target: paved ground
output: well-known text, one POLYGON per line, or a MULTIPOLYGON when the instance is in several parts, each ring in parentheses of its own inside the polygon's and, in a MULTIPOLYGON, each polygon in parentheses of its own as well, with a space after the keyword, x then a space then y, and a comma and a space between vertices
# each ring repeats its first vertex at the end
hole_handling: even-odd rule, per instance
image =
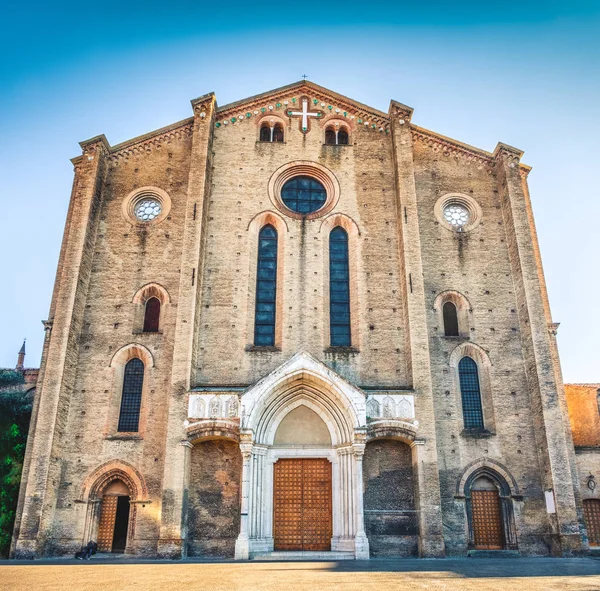
POLYGON ((600 591, 600 561, 588 558, 574 559, 521 558, 493 560, 474 558, 435 560, 387 560, 324 562, 184 562, 170 563, 135 561, 131 559, 83 562, 71 560, 38 561, 30 563, 4 561, 0 563, 0 590, 5 591, 45 591, 49 590, 84 591, 300 591, 407 591, 418 590, 471 591, 538 591, 600 591))

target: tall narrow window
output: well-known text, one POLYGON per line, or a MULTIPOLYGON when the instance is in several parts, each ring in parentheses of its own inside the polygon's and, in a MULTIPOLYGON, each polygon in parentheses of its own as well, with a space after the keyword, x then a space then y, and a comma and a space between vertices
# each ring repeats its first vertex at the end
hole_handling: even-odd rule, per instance
POLYGON ((255 327, 254 344, 258 346, 275 346, 276 289, 277 263, 277 233, 274 227, 266 224, 261 230, 259 234, 257 272, 256 302, 255 313, 255 327))
POLYGON ((349 139, 348 132, 344 129, 343 128, 338 131, 338 142, 336 142, 340 145, 348 145, 349 141, 349 139))
POLYGON ((265 142, 270 142, 271 140, 271 130, 270 126, 266 125, 263 125, 260 130, 260 141, 265 142))
POLYGON ((144 375, 144 363, 138 358, 133 358, 125 365, 118 430, 120 432, 137 432, 139 427, 139 421, 144 375))
POLYGON ((459 336, 459 332, 457 310, 455 305, 452 302, 446 301, 443 306, 443 316, 444 324, 445 336, 459 336))
POLYGON ((328 145, 335 145, 336 143, 336 134, 335 130, 331 127, 330 127, 326 129, 325 134, 325 143, 328 145))
POLYGON ((160 307, 160 301, 155 297, 150 297, 145 304, 145 310, 143 332, 159 332, 160 307))
POLYGON ((465 429, 483 429, 484 427, 479 378, 477 363, 471 358, 467 356, 461 359, 458 366, 464 424, 465 429))
POLYGON ((283 127, 279 124, 275 125, 275 126, 273 130, 273 142, 283 142, 284 140, 283 127))
POLYGON ((350 307, 348 249, 348 236, 346 231, 338 225, 330 232, 329 254, 330 260, 330 346, 351 346, 350 307))

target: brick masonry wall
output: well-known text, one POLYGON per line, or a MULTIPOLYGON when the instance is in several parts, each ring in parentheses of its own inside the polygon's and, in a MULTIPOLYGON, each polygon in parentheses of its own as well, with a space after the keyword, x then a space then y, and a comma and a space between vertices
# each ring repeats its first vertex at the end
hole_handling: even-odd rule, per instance
POLYGON ((411 448, 402 442, 390 440, 371 441, 366 445, 363 468, 365 523, 365 528, 369 541, 371 554, 376 557, 390 556, 413 556, 417 554, 418 546, 418 519, 415 509, 415 498, 411 448))
MULTIPOLYGON (((186 498, 189 502, 189 550, 191 554, 231 555, 239 516, 239 452, 236 444, 211 442, 181 447, 189 386, 251 385, 303 348, 359 387, 414 388, 421 440, 412 451, 399 442, 370 442, 365 455, 365 503, 367 510, 417 510, 421 522, 396 518, 394 514, 366 514, 374 555, 415 554, 417 531, 430 541, 420 552, 460 554, 468 549, 465 500, 456 486, 467 468, 483 460, 494 461, 515 478, 519 490, 514 501, 519 547, 526 554, 556 552, 556 535, 577 535, 571 516, 551 523, 546 512, 543 491, 556 485, 548 470, 558 470, 568 443, 545 430, 556 415, 553 381, 559 373, 548 342, 541 335, 548 322, 546 294, 536 281, 539 255, 522 236, 529 205, 519 196, 512 173, 486 156, 470 158, 442 151, 437 143, 411 139, 410 125, 394 120, 390 135, 349 120, 350 146, 323 146, 325 121, 312 120, 310 133, 301 133, 298 119, 278 113, 284 122, 285 143, 259 143, 257 117, 216 128, 213 117, 214 98, 208 95, 195 105, 195 117, 152 139, 146 138, 111 151, 97 138, 76 162, 77 172, 49 320, 55 324, 45 346, 37 427, 28 449, 31 479, 24 487, 21 556, 34 554, 35 539, 42 541, 42 553, 70 553, 85 536, 87 505, 80 502, 90 474, 109 459, 123 461, 137 469, 147 485, 147 503, 138 505, 133 551, 148 554, 160 552, 159 536, 170 556, 184 543, 186 498), (327 339, 328 231, 323 219, 299 220, 280 212, 269 199, 268 182, 277 169, 293 161, 311 161, 327 168, 339 181, 340 197, 331 215, 340 214, 357 233, 351 236, 354 350, 332 352, 327 339), (281 351, 252 350, 257 226, 252 221, 263 212, 276 213, 281 251, 277 289, 281 351), (489 357, 490 390, 486 406, 492 432, 478 439, 463 434, 460 397, 451 363, 452 350, 469 341, 489 357), (120 399, 118 369, 110 365, 115 353, 133 342, 148 352, 139 437, 118 435, 114 423, 120 399), (149 185, 168 192, 173 205, 166 220, 143 227, 130 223, 122 215, 122 202, 132 190, 149 185), (473 231, 458 235, 439 224, 433 210, 439 197, 452 191, 472 196, 482 208, 482 222, 473 231), (433 302, 446 290, 460 291, 469 301, 469 336, 446 338, 433 302), (139 334, 134 293, 152 281, 169 292, 158 334, 139 334)), ((568 513, 570 479, 558 477, 560 514, 568 513)), ((597 468, 577 455, 580 471, 597 468)))
POLYGON ((429 333, 437 431, 441 487, 447 552, 460 554, 467 549, 465 501, 455 499, 457 482, 468 465, 482 458, 490 458, 503 464, 516 479, 527 499, 521 506, 521 521, 518 525, 520 546, 524 552, 547 553, 543 536, 549 533, 530 407, 529 390, 523 356, 515 293, 504 224, 493 167, 437 152, 417 141, 414 148, 426 300, 426 313, 429 333), (456 347, 465 342, 474 342, 488 352, 491 364, 490 375, 495 434, 480 440, 463 434, 462 416, 455 372, 450 366, 450 355, 456 347), (438 199, 448 193, 461 193, 473 197, 482 208, 482 221, 474 230, 460 234, 447 229, 434 217, 434 207, 438 199), (469 338, 446 337, 434 304, 436 297, 446 290, 455 290, 464 295, 469 303, 469 338))
POLYGON ((240 494, 242 459, 238 444, 225 441, 208 441, 195 444, 191 454, 189 487, 188 532, 188 555, 193 556, 210 556, 233 557, 236 538, 239 532, 241 498, 240 494))

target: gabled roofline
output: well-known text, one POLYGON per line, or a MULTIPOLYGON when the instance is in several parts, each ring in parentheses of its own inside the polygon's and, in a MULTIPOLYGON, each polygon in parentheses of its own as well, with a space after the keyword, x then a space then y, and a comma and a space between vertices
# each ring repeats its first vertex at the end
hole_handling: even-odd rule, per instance
POLYGON ((368 111, 376 115, 387 119, 389 114, 362 103, 317 84, 311 81, 305 80, 301 80, 296 82, 289 84, 240 100, 229 103, 217 108, 218 113, 230 110, 246 103, 252 102, 263 99, 275 94, 280 94, 294 89, 309 88, 321 93, 330 95, 331 97, 343 102, 346 102, 353 105, 359 109, 368 111))

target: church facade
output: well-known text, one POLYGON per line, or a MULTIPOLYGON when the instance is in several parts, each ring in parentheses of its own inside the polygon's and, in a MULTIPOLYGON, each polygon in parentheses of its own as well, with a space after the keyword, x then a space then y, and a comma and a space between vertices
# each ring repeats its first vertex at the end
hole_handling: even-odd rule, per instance
POLYGON ((552 320, 547 297, 521 151, 501 143, 491 154, 414 125, 412 109, 393 100, 384 113, 305 80, 221 107, 211 93, 192 101, 193 117, 113 147, 101 136, 82 142, 82 154, 73 160, 75 176, 46 334, 12 551, 15 558, 72 554, 89 540, 97 540, 101 550, 160 557, 229 556, 239 559, 319 551, 338 558, 465 555, 475 551, 567 556, 588 549, 576 462, 552 320))

